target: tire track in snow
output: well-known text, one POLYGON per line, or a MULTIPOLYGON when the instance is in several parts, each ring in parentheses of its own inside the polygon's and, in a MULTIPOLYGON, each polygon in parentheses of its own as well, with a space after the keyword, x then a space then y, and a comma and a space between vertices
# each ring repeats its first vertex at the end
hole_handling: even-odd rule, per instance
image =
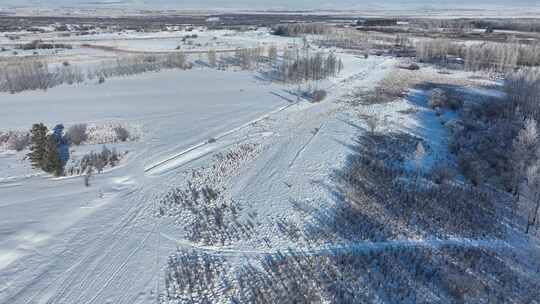
MULTIPOLYGON (((117 267, 116 268, 103 285, 99 289, 90 300, 84 303, 90 304, 95 302, 95 301, 101 294, 119 274, 125 271, 128 263, 133 256, 139 251, 150 236, 156 231, 156 226, 152 231, 148 232, 139 245, 134 248, 124 260, 122 264, 117 267)), ((81 303, 80 301, 83 294, 81 294, 75 303, 81 303)))
POLYGON ((322 128, 324 125, 325 124, 321 124, 320 127, 312 131, 312 135, 308 140, 296 153, 294 157, 289 164, 289 168, 291 168, 300 155, 307 147, 319 133, 322 128))
POLYGON ((465 238, 416 240, 412 239, 406 240, 394 240, 378 242, 365 241, 340 244, 332 244, 313 247, 298 248, 290 247, 274 248, 271 250, 249 250, 237 248, 227 248, 198 245, 184 240, 177 239, 165 233, 161 233, 164 238, 174 242, 180 247, 200 251, 208 254, 220 256, 255 256, 274 255, 282 253, 299 254, 316 256, 329 254, 332 255, 362 253, 385 251, 390 249, 405 248, 415 249, 416 248, 424 248, 439 249, 446 246, 452 246, 466 248, 498 249, 504 248, 510 249, 515 248, 505 240, 501 239, 469 239, 465 238))
MULTIPOLYGON (((61 281, 60 285, 54 289, 54 293, 47 301, 47 303, 58 303, 63 298, 74 292, 80 292, 79 297, 87 291, 87 287, 94 282, 91 277, 96 268, 108 262, 102 263, 115 249, 120 242, 124 240, 123 236, 131 232, 135 226, 130 226, 130 224, 137 220, 145 210, 143 207, 143 201, 139 200, 140 202, 131 206, 124 217, 109 231, 104 232, 102 236, 92 240, 91 244, 101 244, 105 243, 104 246, 91 246, 84 253, 84 255, 79 258, 64 272, 51 282, 43 289, 35 293, 26 304, 35 303, 35 299, 42 296, 57 283, 61 281), (76 281, 79 281, 77 288, 72 288, 76 281)), ((126 199, 138 189, 135 189, 118 197, 122 199, 126 199)), ((68 248, 59 254, 62 255, 68 252, 68 248)), ((10 298, 14 299, 24 290, 10 298)))
MULTIPOLYGON (((155 170, 188 154, 211 144, 210 142, 204 141, 179 152, 179 153, 173 155, 168 158, 145 167, 144 172, 147 174, 152 174, 155 170)), ((298 104, 298 102, 293 102, 265 114, 251 121, 218 135, 214 139, 218 140, 244 129, 273 115, 281 112, 294 105, 298 104)), ((373 70, 387 62, 383 60, 383 62, 375 64, 365 71, 352 75, 333 84, 326 88, 326 90, 330 90, 339 87, 353 84, 355 81, 365 79, 371 70, 373 70)), ((213 148, 215 149, 207 152, 210 153, 219 147, 213 148)), ((197 158, 192 160, 199 159, 197 158)), ((185 163, 191 162, 189 161, 185 163)))
MULTIPOLYGON (((186 155, 191 152, 195 151, 211 144, 209 141, 205 141, 190 147, 178 153, 173 155, 166 159, 153 164, 145 168, 144 172, 148 174, 152 174, 157 169, 186 155)), ((242 130, 275 114, 285 110, 290 107, 298 103, 291 103, 272 111, 257 118, 230 130, 220 134, 213 139, 218 140, 242 130)), ((213 149, 209 149, 208 153, 215 151, 218 147, 213 149)))

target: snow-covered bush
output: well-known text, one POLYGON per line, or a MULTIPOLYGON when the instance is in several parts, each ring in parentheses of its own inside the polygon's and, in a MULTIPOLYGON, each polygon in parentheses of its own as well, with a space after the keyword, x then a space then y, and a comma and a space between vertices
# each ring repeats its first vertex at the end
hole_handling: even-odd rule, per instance
POLYGON ((28 132, 20 131, 8 131, 6 132, 0 132, 0 151, 4 150, 21 151, 25 149, 29 146, 30 142, 30 135, 28 132))
POLYGON ((86 130, 87 138, 85 143, 90 144, 103 144, 127 141, 135 141, 139 139, 142 134, 139 126, 133 124, 109 123, 108 124, 88 125, 86 130))
POLYGON ((110 167, 115 167, 120 162, 124 155, 124 154, 119 153, 114 149, 110 150, 105 146, 103 146, 101 152, 96 153, 92 151, 83 156, 80 160, 75 161, 65 170, 67 175, 78 175, 96 173, 101 173, 105 168, 110 167))

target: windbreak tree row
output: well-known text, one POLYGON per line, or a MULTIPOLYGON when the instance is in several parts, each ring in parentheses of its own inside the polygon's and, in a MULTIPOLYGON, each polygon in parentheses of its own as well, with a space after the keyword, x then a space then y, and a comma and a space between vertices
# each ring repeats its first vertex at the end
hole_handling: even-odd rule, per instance
POLYGON ((502 72, 509 71, 521 66, 540 66, 540 45, 522 45, 515 43, 486 43, 470 45, 469 46, 446 39, 432 39, 430 40, 423 40, 416 43, 416 56, 420 61, 447 64, 451 56, 458 57, 464 60, 465 69, 472 71, 483 70, 492 70, 502 72))
POLYGON ((103 63, 103 64, 85 71, 78 67, 65 62, 61 66, 53 67, 44 61, 38 60, 23 60, 14 64, 3 66, 0 69, 0 92, 16 93, 28 90, 45 90, 63 84, 71 84, 81 83, 87 80, 98 79, 99 83, 104 82, 106 78, 121 76, 125 76, 168 69, 189 69, 193 66, 187 61, 185 54, 180 52, 164 55, 138 55, 120 58, 115 61, 103 63))

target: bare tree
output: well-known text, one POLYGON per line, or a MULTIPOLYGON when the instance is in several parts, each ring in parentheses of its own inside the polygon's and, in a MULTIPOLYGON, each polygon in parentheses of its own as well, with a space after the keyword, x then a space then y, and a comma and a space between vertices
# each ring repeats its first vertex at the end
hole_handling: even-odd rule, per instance
POLYGON ((374 115, 375 116, 370 116, 366 118, 366 123, 371 134, 373 134, 375 133, 379 123, 379 119, 378 117, 374 115))
POLYGON ((217 56, 216 51, 212 49, 213 50, 209 50, 207 56, 208 54, 208 62, 211 67, 216 67, 217 65, 217 56))
POLYGON ((529 206, 529 212, 527 216, 527 220, 526 233, 529 233, 531 226, 532 228, 535 224, 537 225, 540 209, 540 162, 531 166, 527 170, 527 184, 529 192, 532 196, 531 198, 531 202, 534 206, 529 206))
POLYGON ((426 151, 421 141, 417 143, 416 149, 414 154, 414 158, 417 174, 417 176, 420 172, 422 167, 422 162, 426 154, 426 151))
POLYGON ((514 198, 512 212, 514 213, 520 200, 522 189, 522 184, 527 175, 527 168, 531 167, 537 156, 539 145, 537 124, 535 120, 530 118, 525 121, 524 128, 520 130, 516 138, 513 143, 512 148, 511 158, 513 165, 514 173, 513 171, 513 176, 514 198))
POLYGON ((91 186, 90 185, 90 177, 91 179, 93 172, 93 168, 89 166, 84 176, 84 185, 87 187, 91 186))
POLYGON ((86 135, 87 125, 85 124, 76 124, 74 125, 73 125, 68 128, 67 135, 71 143, 76 144, 74 145, 79 145, 86 140, 88 136, 86 135))
POLYGON ((278 51, 276 45, 273 44, 269 46, 268 51, 268 57, 271 63, 275 63, 277 61, 278 55, 278 51))

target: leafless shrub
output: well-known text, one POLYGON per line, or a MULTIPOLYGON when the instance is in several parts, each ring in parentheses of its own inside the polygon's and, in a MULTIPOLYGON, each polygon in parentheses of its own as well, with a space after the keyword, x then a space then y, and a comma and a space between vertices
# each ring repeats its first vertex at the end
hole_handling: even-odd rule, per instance
POLYGON ((344 201, 327 210, 322 210, 314 217, 318 220, 308 226, 314 237, 336 237, 351 240, 383 240, 390 237, 420 235, 475 237, 489 235, 498 236, 501 232, 501 228, 498 224, 500 219, 493 206, 493 197, 490 192, 458 184, 444 183, 437 185, 429 174, 416 173, 405 169, 405 159, 412 159, 419 140, 404 134, 377 134, 365 133, 359 141, 357 153, 351 157, 343 172, 337 172, 338 192, 345 194, 344 201))
POLYGON ((313 102, 320 102, 326 98, 327 94, 328 93, 324 90, 320 89, 319 90, 315 90, 311 95, 311 98, 313 102))
POLYGON ((98 79, 100 84, 104 82, 107 77, 125 76, 167 69, 188 69, 193 66, 187 62, 186 55, 178 51, 177 53, 162 55, 143 55, 120 57, 114 63, 108 62, 104 63, 99 67, 88 70, 87 73, 83 73, 80 67, 69 64, 63 64, 51 72, 46 62, 25 59, 5 66, 0 69, 0 91, 14 93, 16 93, 28 90, 46 89, 63 84, 75 84, 84 82, 87 79, 98 79))
POLYGON ((415 63, 411 63, 407 65, 401 65, 400 68, 408 70, 415 71, 420 69, 420 66, 417 64, 415 63))
POLYGON ((67 175, 88 175, 88 180, 93 172, 101 173, 105 168, 110 167, 115 167, 120 161, 124 155, 117 152, 115 149, 111 150, 104 145, 101 152, 97 153, 93 152, 93 151, 85 155, 79 160, 75 161, 67 167, 65 171, 67 175))
POLYGON ((379 124, 379 119, 378 117, 374 115, 375 116, 368 116, 365 120, 369 130, 371 133, 375 133, 379 124))
POLYGON ((269 46, 268 51, 268 57, 271 63, 272 62, 276 62, 276 61, 278 57, 278 51, 276 45, 273 44, 269 46))
POLYGON ((219 290, 225 286, 222 285, 223 280, 227 280, 225 275, 230 267, 223 258, 200 252, 187 250, 182 250, 178 249, 176 253, 170 256, 167 261, 167 267, 165 273, 165 289, 159 300, 162 303, 211 303, 217 300, 215 296, 219 294, 219 290))
POLYGON ((77 124, 73 125, 68 128, 67 135, 71 143, 76 144, 74 145, 79 145, 83 142, 87 140, 88 136, 86 132, 87 128, 87 124, 77 124))
POLYGON ((63 65, 57 68, 57 70, 54 74, 55 85, 60 84, 68 84, 70 85, 78 83, 82 83, 85 79, 85 77, 82 71, 79 67, 67 64, 69 65, 63 65))
POLYGON ((128 140, 130 136, 130 135, 129 131, 125 128, 121 126, 116 126, 114 129, 114 131, 116 135, 116 137, 119 141, 124 142, 128 140))
POLYGON ((432 168, 430 173, 432 178, 435 183, 440 185, 441 184, 446 183, 453 180, 455 178, 456 174, 454 170, 447 164, 443 162, 440 162, 432 168))
POLYGON ((27 148, 30 144, 30 135, 28 132, 18 131, 9 131, 5 132, 0 132, 0 150, 4 150, 21 151, 27 148))
POLYGON ((90 179, 92 176, 92 170, 90 167, 84 175, 84 183, 85 187, 90 187, 90 179))
POLYGON ((217 55, 215 50, 209 50, 207 54, 208 58, 208 64, 212 67, 216 67, 217 65, 217 55))
POLYGON ((3 67, 0 71, 0 91, 15 93, 27 90, 47 89, 54 84, 54 76, 49 72, 47 64, 45 62, 32 60, 33 61, 22 61, 16 64, 3 67))
POLYGON ((178 188, 168 193, 160 202, 160 216, 180 216, 188 213, 191 220, 184 222, 185 228, 187 232, 187 237, 190 241, 202 243, 208 245, 219 244, 224 245, 236 240, 247 239, 252 235, 254 227, 250 225, 246 222, 242 223, 238 217, 239 208, 234 201, 224 196, 221 190, 215 189, 208 185, 197 187, 189 183, 186 189, 178 188))
POLYGON ((540 119, 540 109, 538 101, 540 100, 539 75, 534 69, 510 74, 506 80, 505 87, 507 96, 503 98, 491 97, 479 102, 468 103, 460 114, 460 120, 456 127, 451 129, 450 148, 452 152, 456 154, 461 172, 476 185, 486 182, 507 191, 516 191, 517 186, 515 179, 516 169, 519 167, 515 161, 511 159, 513 142, 527 118, 540 119))
POLYGON ((285 59, 276 70, 277 78, 284 82, 291 83, 300 83, 315 80, 315 81, 324 79, 329 77, 333 77, 340 73, 343 68, 343 64, 341 60, 332 53, 325 55, 322 53, 317 53, 313 56, 309 55, 305 56, 298 53, 295 58, 285 59))
POLYGON ((397 243, 378 249, 353 244, 326 251, 280 251, 264 255, 259 258, 242 260, 243 264, 234 269, 234 264, 224 257, 195 251, 179 250, 169 258, 165 275, 165 288, 159 299, 162 304, 197 303, 318 303, 368 303, 379 301, 387 303, 432 302, 460 302, 507 301, 530 302, 538 296, 538 280, 530 279, 526 266, 518 262, 508 250, 497 250, 469 247, 465 245, 443 245, 435 249, 426 244, 401 246, 397 243))
POLYGON ((444 107, 446 105, 448 98, 445 91, 441 89, 437 88, 432 90, 430 99, 429 100, 428 104, 432 109, 444 107))
POLYGON ((193 170, 189 176, 190 181, 185 186, 174 189, 165 194, 159 203, 159 216, 178 218, 180 223, 187 232, 187 237, 190 241, 210 245, 226 245, 236 241, 250 239, 255 233, 254 218, 244 219, 240 217, 241 205, 229 196, 221 182, 222 178, 237 171, 241 163, 254 157, 257 152, 257 145, 251 144, 243 144, 236 149, 223 153, 218 154, 215 158, 215 164, 203 173, 199 170, 193 170))
POLYGON ((88 78, 92 79, 96 78, 105 80, 107 78, 119 76, 126 76, 150 72, 159 71, 163 69, 189 69, 193 66, 189 63, 188 64, 185 54, 181 52, 175 52, 175 53, 163 55, 162 54, 142 55, 127 56, 118 58, 115 62, 108 62, 104 63, 98 68, 88 71, 88 78))

